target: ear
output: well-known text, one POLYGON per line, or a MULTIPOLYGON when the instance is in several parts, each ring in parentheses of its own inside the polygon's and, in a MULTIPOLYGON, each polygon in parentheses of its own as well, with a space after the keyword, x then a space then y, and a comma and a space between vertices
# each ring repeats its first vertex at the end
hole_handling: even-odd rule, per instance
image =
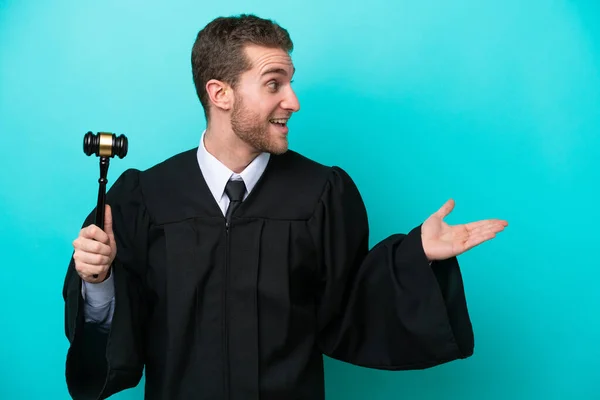
POLYGON ((206 90, 210 100, 213 105, 218 108, 222 110, 229 110, 232 108, 234 99, 233 95, 233 91, 231 87, 227 84, 218 80, 212 79, 207 82, 206 86, 206 90))

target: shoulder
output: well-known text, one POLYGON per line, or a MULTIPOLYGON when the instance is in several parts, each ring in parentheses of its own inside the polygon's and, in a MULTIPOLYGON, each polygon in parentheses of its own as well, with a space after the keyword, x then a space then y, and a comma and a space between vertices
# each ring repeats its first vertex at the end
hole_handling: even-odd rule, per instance
POLYGON ((301 176, 300 182, 304 181, 310 184, 312 188, 320 187, 324 190, 332 186, 345 186, 349 185, 356 189, 356 186, 351 177, 343 167, 335 165, 326 165, 294 151, 288 151, 278 159, 278 167, 293 174, 301 176))
POLYGON ((272 155, 270 163, 268 167, 270 180, 277 185, 281 187, 285 187, 289 192, 289 196, 294 197, 298 196, 304 197, 309 194, 313 197, 318 196, 327 183, 328 178, 332 171, 332 167, 323 164, 292 150, 288 150, 286 153, 279 155, 272 155))
POLYGON ((150 179, 172 179, 174 175, 180 175, 181 172, 192 167, 197 167, 196 157, 197 153, 197 148, 193 148, 174 155, 141 172, 141 178, 145 180, 150 179))
POLYGON ((312 187, 320 186, 318 184, 326 185, 328 181, 340 174, 349 179, 349 176, 341 167, 326 165, 292 150, 288 150, 286 153, 274 157, 273 163, 275 168, 282 173, 289 176, 290 175, 300 178, 299 181, 305 181, 310 183, 312 187))
POLYGON ((344 202, 348 200, 362 202, 360 194, 356 185, 348 173, 340 166, 323 164, 297 152, 289 150, 285 153, 274 157, 272 161, 270 180, 273 185, 286 188, 285 197, 295 204, 301 203, 308 207, 303 211, 311 215, 322 202, 340 201, 344 202))
POLYGON ((178 187, 185 186, 194 174, 198 172, 198 167, 196 155, 197 153, 197 148, 193 148, 176 154, 162 161, 147 169, 140 172, 140 184, 144 193, 150 196, 158 195, 160 196, 169 190, 178 187))
POLYGON ((166 159, 145 170, 134 168, 127 169, 119 176, 111 188, 107 195, 112 197, 113 201, 138 201, 145 204, 147 200, 161 194, 170 189, 182 184, 183 179, 190 176, 190 167, 193 169, 196 151, 192 149, 180 153, 166 159))
POLYGON ((324 176, 330 171, 331 167, 323 164, 297 152, 292 150, 288 150, 284 154, 273 156, 279 167, 286 167, 292 170, 298 170, 311 175, 311 176, 318 175, 324 176))
POLYGON ((190 149, 172 156, 156 164, 145 170, 134 168, 127 169, 120 175, 115 184, 122 181, 135 182, 138 184, 142 184, 146 181, 168 179, 172 179, 174 175, 178 175, 184 169, 192 166, 196 156, 196 149, 190 149))

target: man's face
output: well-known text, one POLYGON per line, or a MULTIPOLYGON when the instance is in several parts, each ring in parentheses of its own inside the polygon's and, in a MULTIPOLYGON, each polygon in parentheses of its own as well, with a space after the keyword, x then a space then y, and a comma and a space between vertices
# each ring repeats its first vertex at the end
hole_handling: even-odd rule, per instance
POLYGON ((288 142, 287 137, 288 131, 287 122, 291 115, 300 109, 298 100, 291 86, 291 80, 294 73, 294 68, 290 57, 284 50, 261 47, 252 45, 246 47, 246 56, 250 62, 252 68, 242 74, 234 91, 235 100, 231 116, 231 123, 232 129, 237 136, 258 151, 276 154, 281 154, 288 150, 288 142))

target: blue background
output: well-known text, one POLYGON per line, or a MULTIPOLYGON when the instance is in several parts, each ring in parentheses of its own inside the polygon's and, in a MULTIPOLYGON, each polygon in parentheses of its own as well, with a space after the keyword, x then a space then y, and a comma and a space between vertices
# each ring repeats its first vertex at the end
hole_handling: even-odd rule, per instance
MULTIPOLYGON (((496 239, 460 257, 476 339, 475 356, 425 371, 385 372, 360 368, 326 359, 327 399, 600 399, 600 299, 598 262, 600 109, 600 3, 591 1, 422 1, 245 1, 209 2, 187 1, 0 0, 0 243, 3 261, 0 276, 1 331, 0 354, 0 399, 68 399, 64 379, 64 363, 67 345, 63 329, 62 281, 81 222, 96 202, 98 158, 83 155, 82 138, 87 130, 125 133, 131 142, 128 157, 111 161, 110 184, 126 167, 146 168, 177 152, 197 146, 205 121, 193 88, 189 58, 196 32, 216 16, 250 12, 276 20, 289 30, 296 45, 293 55, 297 71, 294 84, 303 109, 291 120, 291 147, 323 163, 341 165, 352 175, 363 194, 371 222, 373 244, 391 233, 408 231, 452 197, 457 205, 447 221, 457 223, 491 217, 507 218, 511 226, 496 239)), ((117 399, 142 399, 142 385, 113 397, 117 399)))

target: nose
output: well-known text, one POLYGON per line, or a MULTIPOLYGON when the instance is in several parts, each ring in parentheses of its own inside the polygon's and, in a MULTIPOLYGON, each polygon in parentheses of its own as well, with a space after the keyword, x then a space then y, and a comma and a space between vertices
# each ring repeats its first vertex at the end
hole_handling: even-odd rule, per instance
POLYGON ((282 108, 286 110, 291 112, 295 112, 299 111, 300 107, 299 101, 294 91, 291 87, 288 87, 288 90, 281 104, 282 108))

